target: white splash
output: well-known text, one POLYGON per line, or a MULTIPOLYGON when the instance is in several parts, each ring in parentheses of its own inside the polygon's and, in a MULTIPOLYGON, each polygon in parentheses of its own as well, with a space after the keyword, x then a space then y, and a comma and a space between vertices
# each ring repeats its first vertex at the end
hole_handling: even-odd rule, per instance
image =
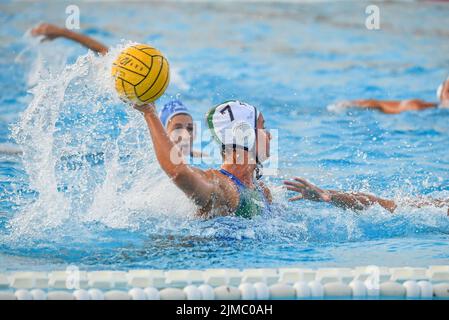
POLYGON ((354 107, 354 103, 350 101, 340 101, 331 104, 326 107, 329 112, 341 113, 345 111, 347 108, 354 107))
POLYGON ((140 113, 125 105, 119 100, 114 89, 110 69, 112 62, 123 47, 130 44, 126 43, 112 49, 105 57, 100 57, 91 52, 78 58, 74 64, 66 66, 56 73, 48 69, 37 71, 39 80, 30 91, 34 97, 14 127, 12 135, 22 150, 23 165, 29 177, 30 188, 38 193, 36 200, 26 206, 8 222, 11 237, 25 239, 52 238, 78 232, 83 223, 98 223, 113 228, 134 228, 149 216, 167 213, 180 216, 189 216, 193 211, 193 206, 188 200, 169 180, 161 171, 153 154, 146 126, 140 113))

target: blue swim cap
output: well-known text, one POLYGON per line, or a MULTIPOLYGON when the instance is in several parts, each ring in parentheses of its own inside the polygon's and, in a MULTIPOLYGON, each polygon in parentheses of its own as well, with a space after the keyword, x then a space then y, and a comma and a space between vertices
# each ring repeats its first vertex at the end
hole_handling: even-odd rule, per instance
POLYGON ((179 114, 185 114, 190 115, 186 106, 179 100, 174 100, 165 104, 159 114, 159 117, 164 127, 167 127, 169 121, 175 116, 179 114))

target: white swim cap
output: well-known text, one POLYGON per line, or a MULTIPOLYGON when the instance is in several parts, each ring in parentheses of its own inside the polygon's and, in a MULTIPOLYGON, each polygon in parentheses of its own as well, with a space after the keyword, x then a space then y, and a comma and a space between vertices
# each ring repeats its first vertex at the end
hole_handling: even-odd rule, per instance
POLYGON ((447 81, 449 81, 449 76, 448 76, 445 81, 442 82, 437 89, 436 94, 438 100, 441 100, 442 91, 444 86, 447 81))
POLYGON ((438 100, 442 99, 441 98, 443 86, 444 82, 442 84, 441 83, 437 89, 436 94, 438 100))
POLYGON ((437 91, 436 93, 438 101, 439 101, 438 106, 440 108, 448 109, 449 107, 449 102, 448 100, 442 101, 442 95, 444 86, 449 79, 449 75, 446 80, 441 83, 437 89, 437 91))
POLYGON ((206 115, 207 124, 217 142, 221 144, 223 149, 227 146, 239 147, 245 150, 250 150, 255 146, 257 123, 259 112, 256 107, 236 100, 225 102, 211 109, 206 115))

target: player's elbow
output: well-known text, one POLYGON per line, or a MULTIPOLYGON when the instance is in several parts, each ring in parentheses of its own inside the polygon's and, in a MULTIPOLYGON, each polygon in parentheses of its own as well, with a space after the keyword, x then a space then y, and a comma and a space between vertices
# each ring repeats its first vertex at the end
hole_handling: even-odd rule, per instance
POLYGON ((164 170, 167 174, 173 181, 177 186, 182 185, 189 182, 189 180, 192 174, 191 169, 185 164, 178 164, 180 165, 170 166, 164 169, 164 170))
POLYGON ((177 152, 172 152, 168 155, 161 153, 157 153, 156 155, 162 169, 170 178, 174 179, 178 176, 188 171, 189 167, 185 163, 183 156, 175 149, 173 150, 177 152))

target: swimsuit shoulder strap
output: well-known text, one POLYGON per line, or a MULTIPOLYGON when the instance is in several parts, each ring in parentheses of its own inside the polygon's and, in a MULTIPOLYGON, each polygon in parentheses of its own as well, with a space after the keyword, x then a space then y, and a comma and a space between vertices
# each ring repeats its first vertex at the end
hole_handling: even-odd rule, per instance
POLYGON ((228 177, 235 183, 239 190, 240 191, 242 190, 240 189, 245 189, 246 187, 239 179, 229 172, 223 169, 220 169, 219 172, 228 177))
POLYGON ((256 186, 254 190, 250 189, 243 184, 238 178, 231 173, 223 169, 220 169, 219 172, 224 175, 230 178, 234 182, 237 187, 238 191, 240 195, 239 204, 238 208, 235 211, 235 215, 249 218, 261 212, 261 206, 269 210, 269 205, 267 200, 263 192, 260 187, 256 186), (262 202, 262 205, 259 203, 262 202))

